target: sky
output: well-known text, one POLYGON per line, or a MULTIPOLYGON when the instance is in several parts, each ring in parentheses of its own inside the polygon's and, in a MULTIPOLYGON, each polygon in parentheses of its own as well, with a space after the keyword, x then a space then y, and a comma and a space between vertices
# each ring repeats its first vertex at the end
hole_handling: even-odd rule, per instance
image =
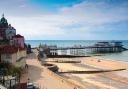
POLYGON ((1 17, 4 12, 5 17, 12 26, 16 28, 17 34, 19 34, 24 35, 26 40, 128 40, 128 0, 0 0, 0 11, 1 17))

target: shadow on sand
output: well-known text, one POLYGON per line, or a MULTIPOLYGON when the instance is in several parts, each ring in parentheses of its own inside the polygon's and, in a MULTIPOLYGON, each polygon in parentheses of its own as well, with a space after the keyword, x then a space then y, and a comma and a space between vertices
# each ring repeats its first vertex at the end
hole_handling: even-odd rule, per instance
POLYGON ((43 70, 43 69, 33 65, 28 65, 28 78, 29 78, 31 82, 39 80, 43 78, 44 78, 41 74, 43 70))

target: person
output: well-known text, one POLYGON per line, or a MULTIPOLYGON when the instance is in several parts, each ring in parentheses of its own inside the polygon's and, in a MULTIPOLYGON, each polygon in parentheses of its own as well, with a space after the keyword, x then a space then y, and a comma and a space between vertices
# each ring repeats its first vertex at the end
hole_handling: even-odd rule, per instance
POLYGON ((30 80, 28 77, 28 82, 29 84, 30 80))
POLYGON ((25 67, 26 68, 28 69, 28 64, 26 64, 25 67))
POLYGON ((98 62, 101 62, 100 58, 99 60, 98 58, 98 62))

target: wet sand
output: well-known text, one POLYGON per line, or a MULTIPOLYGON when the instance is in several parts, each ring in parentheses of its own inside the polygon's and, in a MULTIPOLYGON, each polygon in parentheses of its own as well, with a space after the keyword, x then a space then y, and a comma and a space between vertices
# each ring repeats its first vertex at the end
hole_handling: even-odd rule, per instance
POLYGON ((86 58, 82 58, 81 61, 85 64, 91 65, 102 69, 128 69, 128 62, 124 62, 112 60, 104 60, 99 58, 91 57, 84 57, 86 58))

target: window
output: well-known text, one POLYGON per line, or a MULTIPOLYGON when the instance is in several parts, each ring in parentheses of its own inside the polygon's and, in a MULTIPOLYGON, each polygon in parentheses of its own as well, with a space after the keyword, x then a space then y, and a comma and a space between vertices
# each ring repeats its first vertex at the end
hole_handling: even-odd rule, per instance
POLYGON ((0 63, 1 61, 1 53, 0 55, 0 63))
POLYGON ((6 54, 6 59, 11 59, 11 55, 10 54, 6 54))

